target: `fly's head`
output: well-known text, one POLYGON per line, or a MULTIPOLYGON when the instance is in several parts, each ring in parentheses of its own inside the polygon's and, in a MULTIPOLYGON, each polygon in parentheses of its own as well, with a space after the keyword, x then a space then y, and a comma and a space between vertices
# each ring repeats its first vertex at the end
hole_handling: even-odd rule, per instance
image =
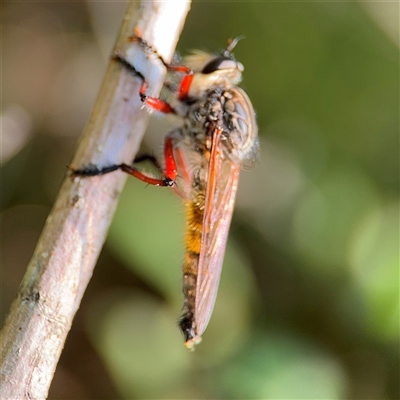
POLYGON ((216 55, 200 51, 196 51, 191 55, 185 58, 186 64, 193 72, 193 79, 188 94, 188 98, 193 99, 198 99, 203 97, 206 92, 221 87, 225 89, 229 89, 235 86, 240 82, 244 68, 242 64, 235 59, 231 52, 240 38, 228 41, 228 47, 220 54, 216 55))

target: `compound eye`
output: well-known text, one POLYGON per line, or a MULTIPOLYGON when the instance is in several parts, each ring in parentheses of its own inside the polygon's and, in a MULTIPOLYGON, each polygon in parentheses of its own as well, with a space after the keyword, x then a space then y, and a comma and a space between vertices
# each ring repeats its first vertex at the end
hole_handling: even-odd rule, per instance
POLYGON ((241 64, 236 61, 229 58, 223 57, 217 57, 209 62, 203 69, 202 72, 204 74, 209 74, 214 72, 218 70, 239 69, 240 71, 241 64))

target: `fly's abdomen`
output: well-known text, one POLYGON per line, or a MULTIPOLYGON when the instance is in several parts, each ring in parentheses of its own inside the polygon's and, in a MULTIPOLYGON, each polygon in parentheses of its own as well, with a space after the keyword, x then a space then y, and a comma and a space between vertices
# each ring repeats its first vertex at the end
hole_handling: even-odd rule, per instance
POLYGON ((187 215, 187 219, 186 242, 186 250, 194 253, 199 254, 200 252, 201 239, 203 224, 203 214, 204 216, 203 206, 197 203, 191 201, 186 203, 187 215))
POLYGON ((185 242, 186 246, 183 267, 183 286, 184 302, 182 310, 182 314, 179 325, 185 337, 185 340, 189 348, 196 337, 195 314, 195 302, 199 257, 200 253, 204 213, 203 208, 198 202, 189 201, 186 203, 187 219, 186 235, 185 242))

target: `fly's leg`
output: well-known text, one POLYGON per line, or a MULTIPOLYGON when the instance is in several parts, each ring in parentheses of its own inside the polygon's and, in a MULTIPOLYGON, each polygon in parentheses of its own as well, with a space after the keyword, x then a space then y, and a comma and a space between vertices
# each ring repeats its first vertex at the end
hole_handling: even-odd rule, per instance
POLYGON ((184 145, 182 145, 183 133, 179 128, 169 132, 165 139, 164 149, 165 171, 166 175, 170 177, 174 177, 175 180, 179 178, 177 184, 173 186, 174 192, 184 200, 188 200, 190 197, 192 181, 192 169, 184 151, 184 145))
POLYGON ((141 72, 137 71, 135 67, 128 62, 119 52, 114 54, 113 59, 118 62, 131 73, 136 76, 142 80, 142 84, 139 90, 139 95, 142 102, 151 109, 167 114, 169 113, 176 114, 174 108, 169 104, 163 100, 159 98, 147 95, 146 92, 148 86, 144 76, 141 72))
MULTIPOLYGON (((90 165, 84 168, 80 169, 76 169, 69 167, 72 177, 91 177, 95 176, 104 175, 114 171, 119 170, 123 171, 148 184, 156 186, 174 186, 174 181, 167 177, 161 178, 154 178, 149 176, 145 174, 135 167, 124 163, 107 166, 100 168, 94 165, 90 165)), ((152 157, 148 158, 152 161, 152 157)), ((144 161, 144 158, 139 161, 144 161)))
MULTIPOLYGON (((177 93, 179 100, 185 100, 188 96, 194 73, 191 69, 186 66, 182 65, 169 64, 159 55, 157 51, 146 42, 141 36, 139 29, 135 28, 134 34, 129 38, 131 42, 137 42, 149 53, 154 54, 165 67, 168 71, 179 72, 184 74, 179 86, 177 93)), ((168 104, 160 99, 146 95, 147 85, 142 74, 140 74, 143 81, 143 84, 140 90, 140 96, 143 102, 151 108, 166 113, 174 112, 173 108, 168 104)), ((123 64, 129 64, 124 59, 123 64)), ((120 55, 116 57, 122 58, 120 55)))
POLYGON ((71 175, 74 177, 78 176, 89 177, 107 174, 116 170, 120 170, 148 184, 156 186, 175 186, 175 183, 177 175, 177 166, 175 161, 172 137, 168 135, 165 140, 164 151, 165 169, 164 173, 155 157, 146 155, 139 158, 134 161, 136 163, 141 162, 149 159, 161 173, 164 178, 154 178, 145 174, 135 167, 124 163, 111 165, 100 168, 93 165, 80 169, 74 169, 70 167, 71 175))
MULTIPOLYGON (((168 135, 165 140, 164 151, 165 171, 164 174, 154 157, 145 157, 151 160, 163 175, 163 178, 155 178, 148 176, 135 167, 124 163, 106 166, 101 168, 91 165, 81 169, 70 168, 73 176, 92 176, 103 175, 118 170, 125 172, 148 184, 159 186, 175 186, 175 182, 177 177, 177 164, 174 154, 174 149, 177 153, 178 167, 183 171, 185 183, 189 180, 188 166, 183 161, 183 156, 181 150, 174 148, 172 135, 168 135)), ((171 105, 159 98, 146 95, 148 85, 143 74, 132 65, 118 52, 114 54, 113 59, 118 62, 131 73, 141 79, 142 84, 139 90, 139 95, 142 102, 151 109, 164 113, 177 113, 171 105)), ((173 65, 166 63, 160 55, 140 37, 139 31, 135 30, 134 36, 130 37, 131 41, 136 41, 148 51, 156 55, 160 61, 168 70, 173 71, 180 72, 185 74, 180 84, 178 91, 178 98, 181 100, 187 97, 188 93, 193 77, 193 73, 188 67, 179 65, 173 65)), ((183 196, 178 190, 179 195, 183 196)))

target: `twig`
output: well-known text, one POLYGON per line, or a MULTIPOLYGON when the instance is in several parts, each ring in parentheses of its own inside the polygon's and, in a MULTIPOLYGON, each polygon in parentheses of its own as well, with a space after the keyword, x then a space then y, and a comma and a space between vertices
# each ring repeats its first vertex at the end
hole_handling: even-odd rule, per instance
MULTIPOLYGON (((122 189, 126 178, 125 174, 117 172, 105 176, 82 179, 66 177, 44 229, 1 333, 1 357, 0 398, 5 399, 42 399, 46 398, 52 378, 74 316, 78 308, 104 241, 116 206, 118 196, 122 189)), ((112 162, 130 162, 136 153, 148 122, 148 113, 143 109, 138 95, 141 81, 131 75, 116 62, 110 62, 104 81, 72 163, 75 168, 90 164, 101 165, 112 162)), ((114 51, 123 52, 131 63, 144 74, 149 82, 149 94, 158 95, 165 75, 165 67, 144 52, 143 48, 136 43, 128 43, 127 39, 133 32, 134 26, 138 27, 143 38, 154 47, 165 60, 170 60, 191 3, 187 0, 165 2, 145 1, 141 4, 132 0, 128 5, 114 51)))

